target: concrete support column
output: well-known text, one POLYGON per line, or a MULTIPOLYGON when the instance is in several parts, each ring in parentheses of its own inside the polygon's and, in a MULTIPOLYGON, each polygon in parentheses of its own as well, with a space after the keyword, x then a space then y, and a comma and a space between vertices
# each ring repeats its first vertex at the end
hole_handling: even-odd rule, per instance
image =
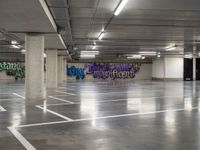
POLYGON ((58 71, 57 70, 58 74, 57 78, 58 77, 57 81, 58 79, 58 85, 63 83, 63 74, 64 70, 63 65, 63 56, 58 56, 58 69, 57 67, 58 71))
POLYGON ((46 98, 46 93, 44 81, 44 40, 44 36, 39 34, 27 34, 25 37, 25 50, 26 48, 25 61, 26 72, 25 83, 25 97, 27 101, 32 101, 32 100, 36 101, 37 100, 41 100, 46 98))
POLYGON ((193 56, 193 81, 196 81, 196 56, 193 56))
POLYGON ((46 62, 47 66, 46 77, 46 84, 48 89, 56 89, 57 87, 57 61, 58 63, 57 58, 57 50, 46 50, 47 57, 46 62))
POLYGON ((67 73, 66 75, 67 68, 66 70, 67 64, 67 59, 63 59, 63 70, 64 68, 63 75, 63 81, 66 81, 67 79, 67 73))
POLYGON ((196 45, 194 45, 193 50, 193 81, 196 81, 196 45))

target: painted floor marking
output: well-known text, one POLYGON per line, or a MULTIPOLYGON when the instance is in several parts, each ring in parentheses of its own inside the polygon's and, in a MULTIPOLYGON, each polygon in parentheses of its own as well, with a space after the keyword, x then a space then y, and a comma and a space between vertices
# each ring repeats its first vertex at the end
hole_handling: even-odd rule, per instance
POLYGON ((13 95, 17 96, 23 99, 25 99, 25 97, 16 93, 13 93, 13 95))
MULTIPOLYGON (((68 103, 64 103, 52 104, 48 104, 45 106, 54 106, 67 105, 77 105, 82 103, 79 102, 75 102, 71 103, 70 104, 68 103)), ((101 103, 112 102, 125 101, 127 101, 127 99, 115 99, 117 100, 112 100, 98 101, 96 103, 97 105, 101 103)), ((87 101, 90 102, 94 102, 92 101, 87 101)), ((44 105, 39 105, 42 106, 44 105)))
POLYGON ((72 90, 76 90, 74 89, 64 87, 60 87, 57 89, 61 89, 72 90))
POLYGON ((16 138, 27 150, 36 150, 35 146, 34 148, 33 146, 34 145, 32 145, 22 136, 23 135, 19 133, 15 128, 16 127, 8 127, 9 130, 16 138))
POLYGON ((64 102, 71 103, 69 104, 74 104, 74 102, 73 102, 59 98, 52 96, 48 96, 49 98, 57 100, 64 102))
MULTIPOLYGON (((96 101, 96 103, 97 105, 101 103, 113 102, 128 101, 134 101, 134 99, 139 99, 137 98, 128 98, 133 100, 123 99, 118 99, 110 100, 96 101)), ((47 106, 54 106, 67 105, 77 105, 82 103, 80 102, 72 102, 69 104, 70 100, 69 102, 66 101, 68 100, 63 101, 65 100, 62 101, 67 102, 67 103, 63 103, 53 104, 47 104, 47 106)), ((149 97, 148 98, 146 97, 141 99, 147 99, 158 98, 162 98, 162 96, 160 97, 149 97)), ((173 98, 183 98, 181 97, 170 97, 173 98)), ((91 101, 92 103, 93 98, 92 100, 88 100, 89 103, 91 101)), ((39 105, 42 106, 44 105, 39 105)))
POLYGON ((0 112, 5 112, 7 110, 5 109, 4 109, 0 104, 0 112))
MULTIPOLYGON (((69 118, 54 111, 47 109, 46 108, 45 111, 46 111, 57 116, 62 118, 68 121, 73 121, 73 119, 69 118)), ((38 105, 35 106, 38 108, 44 110, 44 109, 44 108, 38 105)))
POLYGON ((55 91, 58 93, 70 95, 75 96, 77 94, 71 93, 60 91, 55 91))
MULTIPOLYGON (((88 118, 78 119, 70 121, 58 121, 54 122, 40 123, 34 124, 20 125, 15 127, 19 127, 17 128, 29 127, 39 126, 48 125, 56 124, 67 123, 74 122, 89 121, 94 120, 109 119, 115 118, 128 117, 135 116, 146 115, 157 114, 171 112, 176 112, 185 111, 185 108, 181 108, 179 109, 171 109, 167 110, 153 111, 140 113, 136 113, 124 114, 118 115, 106 116, 102 117, 88 118)), ((191 109, 193 110, 198 109, 200 108, 198 107, 192 107, 191 109)))

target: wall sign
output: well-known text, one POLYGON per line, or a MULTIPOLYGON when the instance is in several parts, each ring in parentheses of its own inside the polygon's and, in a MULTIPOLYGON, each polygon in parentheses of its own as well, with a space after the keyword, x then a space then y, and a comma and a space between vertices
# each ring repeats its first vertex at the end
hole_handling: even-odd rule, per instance
POLYGON ((134 78, 136 73, 139 71, 141 65, 139 64, 104 64, 88 63, 90 64, 86 64, 85 69, 86 67, 86 74, 94 75, 93 76, 94 78, 98 78, 105 79, 109 78, 114 79, 121 79, 134 78))
POLYGON ((24 67, 19 63, 10 63, 2 62, 4 63, 0 63, 0 71, 6 71, 6 74, 9 76, 14 76, 15 78, 16 79, 21 78, 19 79, 25 78, 25 67, 24 67))
POLYGON ((77 78, 75 79, 84 79, 85 77, 85 75, 84 68, 77 68, 74 66, 69 66, 71 67, 67 66, 67 75, 71 77, 73 77, 73 76, 77 78))

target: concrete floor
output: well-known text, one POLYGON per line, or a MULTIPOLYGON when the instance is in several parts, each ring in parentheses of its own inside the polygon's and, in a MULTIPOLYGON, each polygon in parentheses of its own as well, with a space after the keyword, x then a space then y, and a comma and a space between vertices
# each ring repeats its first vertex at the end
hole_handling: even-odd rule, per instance
POLYGON ((0 150, 22 150, 26 148, 32 150, 36 149, 47 150, 200 150, 200 114, 199 110, 200 102, 200 82, 189 82, 175 81, 171 82, 155 81, 103 81, 71 81, 62 85, 55 91, 48 91, 48 97, 46 101, 36 104, 27 105, 23 99, 24 93, 24 83, 19 81, 17 82, 7 81, 0 81, 0 150))

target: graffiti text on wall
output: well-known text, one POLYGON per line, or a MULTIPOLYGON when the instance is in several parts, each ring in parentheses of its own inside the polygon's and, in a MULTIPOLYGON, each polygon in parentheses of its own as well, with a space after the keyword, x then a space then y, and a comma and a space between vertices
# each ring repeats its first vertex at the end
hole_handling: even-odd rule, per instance
POLYGON ((15 78, 16 79, 21 78, 21 79, 25 77, 25 67, 24 67, 19 63, 10 63, 2 62, 4 63, 0 63, 0 71, 6 71, 6 74, 9 76, 14 76, 15 78))
POLYGON ((140 65, 138 64, 103 64, 89 63, 91 64, 86 64, 86 73, 88 74, 92 74, 94 78, 100 78, 105 79, 109 78, 114 79, 121 79, 134 78, 136 73, 139 71, 140 67, 140 65))
POLYGON ((71 66, 69 67, 68 65, 67 70, 67 75, 72 77, 75 76, 77 80, 78 79, 84 79, 85 75, 84 70, 83 68, 76 68, 75 66, 71 66))

